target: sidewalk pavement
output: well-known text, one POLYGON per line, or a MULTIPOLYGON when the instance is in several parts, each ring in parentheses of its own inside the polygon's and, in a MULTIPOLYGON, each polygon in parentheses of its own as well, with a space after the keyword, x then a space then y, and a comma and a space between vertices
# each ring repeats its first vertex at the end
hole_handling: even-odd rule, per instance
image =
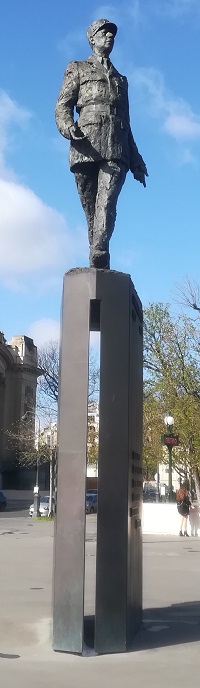
MULTIPOLYGON (((200 538, 180 538, 173 536, 144 536, 144 612, 142 628, 136 636, 132 650, 125 654, 95 656, 87 647, 84 657, 55 653, 51 648, 51 589, 53 538, 53 523, 35 522, 27 518, 8 518, 1 514, 0 523, 0 547, 1 555, 0 578, 0 675, 2 688, 36 688, 80 688, 113 688, 144 688, 187 688, 190 682, 194 688, 200 688, 200 664, 199 660, 200 646, 200 538)), ((95 543, 96 516, 87 516, 86 569, 86 605, 92 605, 94 596, 95 543)))

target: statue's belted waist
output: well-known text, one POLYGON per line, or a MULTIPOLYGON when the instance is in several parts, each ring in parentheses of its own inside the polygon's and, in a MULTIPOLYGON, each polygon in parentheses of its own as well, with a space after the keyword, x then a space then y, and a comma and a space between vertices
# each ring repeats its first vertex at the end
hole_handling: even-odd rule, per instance
POLYGON ((94 104, 90 104, 83 106, 79 109, 79 115, 83 115, 84 116, 93 113, 97 112, 101 114, 115 115, 122 116, 123 111, 122 108, 114 106, 115 105, 109 104, 100 103, 96 103, 94 104))

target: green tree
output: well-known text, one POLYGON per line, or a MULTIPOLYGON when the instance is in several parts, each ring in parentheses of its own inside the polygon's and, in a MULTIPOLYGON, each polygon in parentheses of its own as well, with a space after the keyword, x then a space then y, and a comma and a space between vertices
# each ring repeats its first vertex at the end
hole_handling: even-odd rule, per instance
POLYGON ((87 449, 87 459, 88 463, 97 465, 98 461, 99 441, 99 435, 98 431, 94 428, 89 426, 88 428, 87 449))
POLYGON ((16 465, 27 468, 34 467, 36 472, 36 484, 39 484, 39 467, 45 463, 49 463, 50 492, 49 509, 49 517, 52 513, 53 509, 53 503, 54 475, 53 471, 56 458, 56 448, 53 442, 47 443, 45 440, 45 436, 43 433, 35 434, 33 415, 26 414, 19 423, 17 423, 7 432, 8 442, 15 450, 16 460, 16 465))
POLYGON ((192 322, 190 318, 182 315, 175 319, 170 315, 169 305, 157 304, 151 304, 145 311, 144 342, 144 361, 146 394, 154 397, 160 405, 160 411, 164 418, 165 413, 171 412, 175 419, 176 428, 180 436, 180 446, 178 450, 173 452, 174 463, 180 462, 185 471, 189 469, 193 474, 197 493, 199 497, 200 475, 200 361, 199 336, 199 323, 192 322))
POLYGON ((151 393, 146 396, 144 394, 143 417, 143 471, 144 479, 149 480, 153 480, 157 469, 158 463, 162 461, 163 455, 161 444, 161 434, 163 429, 162 424, 162 415, 159 401, 151 393))
POLYGON ((50 448, 41 438, 41 436, 36 439, 35 432, 32 419, 24 418, 20 422, 13 425, 10 431, 7 431, 8 445, 15 449, 16 459, 16 465, 28 467, 33 466, 37 467, 38 464, 45 463, 50 460, 50 448))

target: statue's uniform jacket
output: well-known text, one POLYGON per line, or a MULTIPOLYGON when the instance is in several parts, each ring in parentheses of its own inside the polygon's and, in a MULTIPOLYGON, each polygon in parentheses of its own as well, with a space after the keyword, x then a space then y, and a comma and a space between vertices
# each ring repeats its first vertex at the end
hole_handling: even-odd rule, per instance
POLYGON ((128 83, 126 77, 120 75, 110 61, 108 71, 95 55, 91 55, 86 61, 70 62, 65 72, 63 83, 58 99, 55 112, 58 129, 63 136, 70 139, 70 128, 74 123, 74 107, 78 114, 77 124, 87 139, 71 140, 69 157, 70 169, 74 172, 81 163, 105 160, 119 160, 127 165, 132 172, 143 160, 139 153, 130 128, 128 96, 128 83))

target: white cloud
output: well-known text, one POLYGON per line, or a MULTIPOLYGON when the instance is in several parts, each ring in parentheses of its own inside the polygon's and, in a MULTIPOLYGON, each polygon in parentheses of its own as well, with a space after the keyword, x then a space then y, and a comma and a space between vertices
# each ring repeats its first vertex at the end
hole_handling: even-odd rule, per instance
POLYGON ((68 266, 73 254, 74 246, 64 216, 49 206, 44 204, 31 190, 15 182, 0 180, 0 265, 1 275, 5 274, 20 275, 31 273, 36 273, 62 265, 64 258, 68 266))
MULTIPOLYGON (((59 341, 60 337, 60 322, 57 320, 49 318, 42 318, 36 321, 35 321, 29 326, 27 334, 29 336, 33 339, 37 347, 42 347, 50 341, 59 341)), ((90 332, 90 346, 95 355, 99 354, 100 344, 100 332, 90 332)))
POLYGON ((77 46, 81 47, 85 44, 87 48, 87 41, 86 32, 83 28, 83 30, 75 30, 74 32, 70 32, 67 34, 59 41, 58 46, 58 50, 64 54, 66 58, 72 60, 73 58, 73 52, 75 48, 77 50, 77 46))
POLYGON ((197 168, 198 167, 197 160, 189 147, 186 146, 181 149, 179 158, 180 160, 181 165, 192 165, 192 166, 197 168))
POLYGON ((189 104, 181 98, 175 97, 166 88, 163 76, 159 71, 152 68, 139 68, 133 70, 132 77, 132 81, 140 93, 145 95, 145 105, 148 112, 151 116, 160 120, 163 131, 178 140, 189 141, 200 138, 200 116, 193 112, 189 104))
POLYGON ((20 106, 13 100, 10 97, 6 92, 0 89, 0 176, 4 178, 14 178, 15 176, 13 172, 8 167, 6 163, 5 156, 12 147, 14 142, 14 132, 16 126, 23 129, 28 123, 32 115, 28 110, 20 106))
POLYGON ((191 111, 186 113, 186 112, 170 114, 167 118, 164 124, 164 130, 168 133, 175 137, 180 138, 194 139, 200 137, 200 118, 195 117, 191 111))
POLYGON ((128 13, 132 19, 135 26, 137 29, 143 20, 144 16, 142 12, 142 6, 140 0, 132 0, 132 1, 128 6, 127 11, 128 9, 128 13))
POLYGON ((119 17, 119 13, 118 10, 114 4, 102 4, 97 6, 94 10, 94 18, 90 21, 94 21, 94 19, 99 18, 105 18, 111 21, 114 21, 114 23, 117 23, 117 17, 119 17))
POLYGON ((137 30, 143 26, 147 26, 154 19, 156 14, 161 19, 183 20, 188 18, 189 15, 197 16, 200 15, 200 4, 199 0, 145 0, 131 0, 127 5, 120 9, 113 5, 103 5, 98 7, 95 11, 95 17, 107 17, 119 25, 127 25, 127 19, 130 25, 132 20, 133 27, 137 30))
POLYGON ((160 13, 168 16, 175 19, 183 17, 194 11, 199 11, 200 7, 199 6, 199 0, 164 0, 161 7, 160 0, 158 0, 157 4, 160 13))
POLYGON ((98 332, 91 332, 90 335, 90 346, 95 354, 97 354, 99 352, 100 348, 100 333, 98 332))
POLYGON ((50 341, 59 341, 60 337, 60 325, 59 321, 53 319, 47 318, 43 318, 37 321, 36 321, 31 324, 28 330, 28 334, 34 341, 34 342, 38 348, 46 344, 50 341))
MULTIPOLYGON (((6 287, 16 291, 22 290, 29 284, 33 287, 32 281, 40 274, 40 288, 55 280, 59 271, 63 272, 70 267, 78 255, 86 256, 87 238, 82 229, 78 229, 71 234, 65 218, 60 212, 46 204, 29 188, 19 182, 13 170, 8 167, 7 160, 7 155, 14 144, 14 137, 17 129, 26 127, 32 114, 27 110, 17 105, 4 91, 0 91, 0 247, 0 279, 6 287)), ((36 289, 39 284, 36 280, 36 289)))

